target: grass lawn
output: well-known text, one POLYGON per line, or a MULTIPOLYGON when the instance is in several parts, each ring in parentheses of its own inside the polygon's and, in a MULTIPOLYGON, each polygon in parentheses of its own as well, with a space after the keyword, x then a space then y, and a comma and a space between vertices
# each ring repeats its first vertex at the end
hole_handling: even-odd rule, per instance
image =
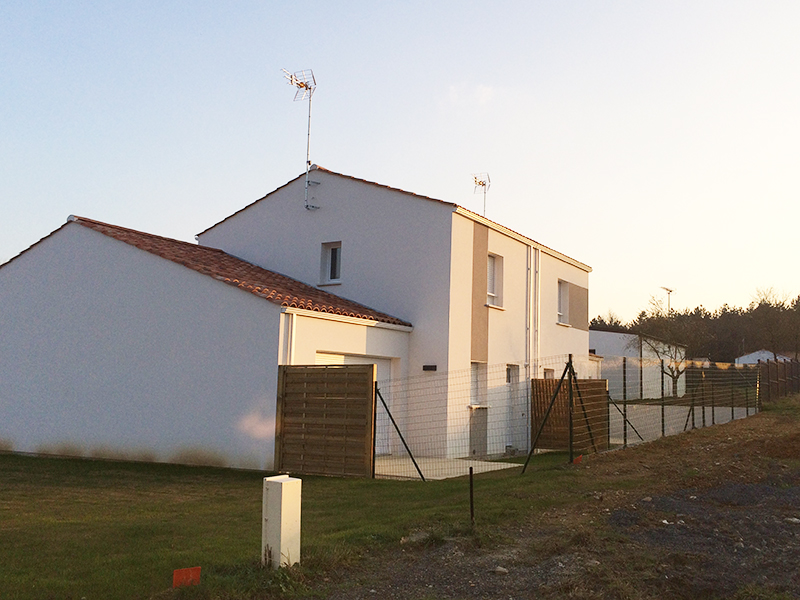
POLYGON ((775 470, 775 454, 781 461, 780 469, 796 468, 800 438, 795 427, 800 417, 800 396, 766 407, 764 416, 672 437, 627 451, 607 453, 573 468, 562 453, 537 455, 523 476, 520 467, 475 476, 476 526, 470 526, 468 478, 429 482, 303 477, 302 567, 276 571, 259 568, 262 479, 269 473, 205 467, 82 459, 35 457, 0 452, 0 599, 109 600, 250 600, 282 596, 307 596, 327 575, 354 564, 367 553, 389 557, 398 555, 400 539, 419 529, 426 533, 426 544, 454 536, 484 547, 502 546, 515 534, 510 526, 538 523, 546 511, 564 531, 554 530, 552 539, 529 550, 533 560, 564 549, 549 547, 587 532, 602 541, 595 550, 619 582, 637 579, 636 558, 649 558, 636 549, 617 566, 613 559, 626 547, 604 528, 585 529, 599 507, 597 489, 607 497, 638 498, 643 492, 718 484, 727 480, 756 481, 775 470), (201 585, 171 590, 173 569, 202 566, 201 585))
MULTIPOLYGON (((303 477, 302 537, 303 568, 292 574, 263 572, 259 567, 262 478, 267 474, 260 472, 160 464, 34 457, 0 453, 0 597, 18 599, 104 599, 169 598, 174 596, 248 598, 256 592, 291 592, 307 574, 348 564, 365 551, 397 544, 401 537, 420 527, 442 535, 470 531, 468 483, 466 479, 426 482, 303 477), (202 566, 202 586, 171 592, 173 569, 202 566)), ((577 490, 574 471, 565 467, 565 455, 553 454, 535 458, 524 477, 516 468, 475 477, 476 535, 491 530, 491 526, 570 499, 577 490), (558 493, 559 489, 572 489, 568 495, 558 493)))

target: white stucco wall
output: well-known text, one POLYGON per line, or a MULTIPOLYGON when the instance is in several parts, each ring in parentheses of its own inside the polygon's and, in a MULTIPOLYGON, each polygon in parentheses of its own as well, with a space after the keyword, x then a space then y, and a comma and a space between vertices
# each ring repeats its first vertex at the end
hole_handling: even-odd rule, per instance
POLYGON ((489 308, 489 364, 525 363, 526 357, 527 334, 526 330, 528 283, 527 245, 493 230, 489 230, 488 252, 502 257, 503 268, 502 281, 502 308, 489 308))
POLYGON ((314 169, 310 178, 320 184, 311 186, 312 202, 319 210, 304 209, 304 183, 301 177, 199 236, 201 244, 220 248, 243 259, 314 285, 319 285, 322 243, 341 241, 341 283, 322 287, 339 296, 351 299, 410 322, 415 328, 409 343, 409 375, 422 374, 422 364, 437 364, 440 370, 448 370, 448 298, 450 277, 450 236, 452 206, 314 169))
POLYGON ((597 355, 604 356, 621 356, 639 358, 639 352, 638 335, 619 332, 614 332, 591 330, 589 344, 590 348, 595 350, 597 355))
POLYGON ((626 399, 640 398, 640 350, 637 335, 626 333, 591 330, 589 347, 603 358, 601 376, 608 381, 608 388, 611 398, 616 401, 626 399), (623 357, 628 359, 623 366, 623 357))
POLYGON ((376 357, 392 361, 391 373, 385 378, 402 378, 407 376, 409 333, 408 329, 395 327, 359 319, 348 319, 328 318, 323 314, 314 314, 307 311, 292 312, 284 308, 281 316, 284 334, 293 338, 291 353, 281 356, 281 364, 311 365, 316 364, 316 354, 323 353, 376 357))
MULTIPOLYGON (((201 243, 293 277, 409 321, 415 327, 408 337, 408 362, 402 376, 423 377, 422 365, 433 365, 452 380, 447 384, 438 412, 415 424, 416 415, 407 414, 409 427, 423 427, 435 437, 437 450, 453 456, 468 442, 469 429, 463 423, 469 399, 452 391, 471 367, 473 244, 475 219, 489 228, 488 252, 503 257, 503 307, 489 309, 488 364, 521 364, 521 378, 525 378, 525 359, 569 354, 588 355, 588 331, 557 325, 558 278, 588 289, 588 272, 545 251, 540 251, 538 283, 534 282, 532 250, 522 236, 504 234, 496 226, 449 204, 419 197, 319 170, 311 171, 311 203, 320 209, 305 210, 303 178, 297 179, 198 236, 201 243), (323 243, 341 242, 341 283, 322 286, 320 271, 323 243)), ((510 422, 519 407, 498 406, 489 419, 510 422)), ((315 343, 304 351, 308 361, 320 345, 315 343)), ((381 356, 380 352, 362 352, 381 356)))
MULTIPOLYGON (((487 428, 490 434, 486 450, 491 454, 503 453, 506 445, 518 444, 520 435, 514 419, 527 423, 527 408, 521 405, 520 395, 508 394, 505 378, 505 364, 518 364, 520 380, 524 386, 527 338, 526 325, 528 305, 528 245, 489 228, 487 249, 488 253, 502 258, 502 276, 498 282, 501 307, 488 307, 488 358, 486 367, 491 373, 486 382, 486 394, 491 400, 486 410, 487 428), (498 433, 504 429, 508 431, 507 437, 498 433)), ((447 413, 448 419, 446 456, 467 457, 470 440, 470 419, 471 415, 469 389, 464 387, 464 380, 470 378, 472 322, 473 249, 474 221, 454 212, 452 233, 450 316, 450 370, 447 413)), ((481 256, 482 264, 477 267, 485 270, 485 257, 481 256)))
POLYGON ((449 292, 445 298, 449 305, 448 315, 449 355, 449 371, 469 370, 471 358, 471 343, 473 255, 474 222, 453 212, 452 217, 451 239, 452 249, 450 253, 449 292))
POLYGON ((12 441, 14 450, 109 456, 150 457, 160 461, 209 462, 241 467, 272 468, 274 445, 274 425, 280 307, 262 299, 71 222, 0 269, 0 438, 12 441))
MULTIPOLYGON (((395 420, 404 431, 408 431, 408 403, 404 394, 393 393, 388 380, 400 380, 407 377, 410 328, 364 320, 294 309, 284 308, 281 317, 285 351, 280 358, 282 364, 312 365, 317 364, 376 364, 376 377, 383 399, 395 420)), ((376 409, 376 453, 389 454, 401 451, 401 443, 390 424, 386 411, 378 401, 376 409)))

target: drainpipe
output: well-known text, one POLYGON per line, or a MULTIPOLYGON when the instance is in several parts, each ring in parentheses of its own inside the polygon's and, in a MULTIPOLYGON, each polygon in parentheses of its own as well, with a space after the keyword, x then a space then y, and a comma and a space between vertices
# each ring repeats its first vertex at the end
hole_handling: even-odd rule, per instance
MULTIPOLYGON (((539 357, 540 353, 539 342, 539 250, 528 245, 527 250, 526 321, 526 384, 528 388, 528 398, 530 398, 531 379, 539 375, 539 357)), ((525 428, 528 435, 527 446, 530 447, 531 441, 530 437, 531 433, 530 426, 525 428)))
POLYGON ((532 317, 531 310, 532 312, 532 259, 531 252, 532 248, 528 244, 526 254, 526 318, 525 325, 526 329, 525 368, 525 376, 529 386, 532 375, 531 362, 531 349, 532 329, 531 325, 532 317))
POLYGON ((531 254, 532 250, 531 246, 527 244, 526 249, 526 312, 525 323, 526 327, 525 348, 525 385, 527 402, 524 415, 526 419, 526 424, 525 428, 526 436, 526 449, 529 449, 530 443, 531 428, 529 424, 531 421, 530 414, 532 402, 532 384, 531 380, 532 376, 531 354, 532 326, 531 328, 533 299, 532 296, 532 258, 531 254))
POLYGON ((540 296, 540 250, 537 248, 533 248, 533 264, 534 268, 533 275, 533 298, 532 302, 533 326, 532 353, 532 359, 537 367, 536 375, 538 376, 538 371, 540 356, 540 311, 541 307, 540 296))
POLYGON ((289 332, 289 364, 295 364, 295 352, 296 330, 297 315, 293 313, 290 315, 289 332))

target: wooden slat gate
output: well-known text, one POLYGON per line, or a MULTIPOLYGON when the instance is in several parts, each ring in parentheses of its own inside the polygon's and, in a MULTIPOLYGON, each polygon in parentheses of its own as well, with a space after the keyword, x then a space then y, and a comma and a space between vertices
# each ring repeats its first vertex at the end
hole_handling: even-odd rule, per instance
MULTIPOLYGON (((573 429, 574 449, 583 452, 600 451, 608 448, 607 440, 609 424, 606 380, 576 380, 581 396, 573 387, 573 429)), ((548 417, 537 444, 537 448, 557 450, 568 450, 570 441, 569 422, 569 382, 564 380, 553 408, 548 417)), ((531 418, 532 432, 538 432, 559 380, 532 379, 531 418)))
POLYGON ((296 474, 310 474, 339 476, 374 477, 375 380, 374 365, 312 365, 308 366, 279 366, 277 405, 275 462, 278 471, 296 474))

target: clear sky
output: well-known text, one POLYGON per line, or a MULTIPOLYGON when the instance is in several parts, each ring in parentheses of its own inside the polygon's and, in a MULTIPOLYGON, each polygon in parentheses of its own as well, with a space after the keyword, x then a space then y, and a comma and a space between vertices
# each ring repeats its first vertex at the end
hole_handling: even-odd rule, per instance
POLYGON ((445 200, 482 213, 482 196, 473 194, 472 172, 491 174, 486 216, 594 267, 590 280, 590 317, 612 311, 627 321, 671 287, 673 308, 746 306, 761 288, 798 296, 800 284, 794 263, 800 219, 800 2, 715 0, 421 2, 135 1, 131 2, 4 0, 0 6, 0 260, 4 262, 77 215, 185 240, 304 171, 307 104, 296 102, 280 70, 314 69, 318 84, 313 103, 311 161, 331 170, 445 200))

